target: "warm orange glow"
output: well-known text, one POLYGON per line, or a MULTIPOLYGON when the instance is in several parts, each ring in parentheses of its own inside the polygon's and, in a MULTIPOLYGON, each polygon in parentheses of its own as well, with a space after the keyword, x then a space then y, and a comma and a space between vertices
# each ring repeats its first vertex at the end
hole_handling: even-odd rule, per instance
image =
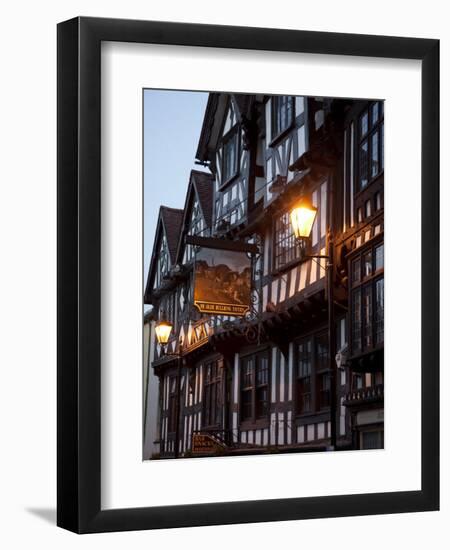
POLYGON ((297 239, 309 238, 317 213, 317 208, 306 202, 299 203, 296 207, 294 207, 290 213, 290 217, 294 233, 297 239))
POLYGON ((164 345, 167 344, 172 330, 173 326, 170 322, 163 320, 156 324, 155 328, 156 336, 157 340, 160 345, 164 345))

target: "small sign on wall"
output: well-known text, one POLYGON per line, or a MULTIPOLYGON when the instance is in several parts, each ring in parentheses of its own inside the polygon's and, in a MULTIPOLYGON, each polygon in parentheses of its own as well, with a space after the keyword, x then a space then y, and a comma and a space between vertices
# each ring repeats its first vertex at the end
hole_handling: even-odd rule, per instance
POLYGON ((218 450, 223 448, 223 445, 216 441, 212 436, 208 434, 198 433, 193 433, 192 438, 192 454, 215 454, 218 450))

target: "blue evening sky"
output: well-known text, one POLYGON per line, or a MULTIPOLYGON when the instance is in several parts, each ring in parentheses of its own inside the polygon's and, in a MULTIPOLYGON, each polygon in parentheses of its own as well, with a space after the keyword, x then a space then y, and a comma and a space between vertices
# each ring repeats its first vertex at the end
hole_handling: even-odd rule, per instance
POLYGON ((161 204, 175 208, 183 208, 191 169, 207 170, 195 164, 195 157, 208 96, 208 93, 158 90, 144 90, 144 289, 146 283, 153 245, 158 212, 161 204))

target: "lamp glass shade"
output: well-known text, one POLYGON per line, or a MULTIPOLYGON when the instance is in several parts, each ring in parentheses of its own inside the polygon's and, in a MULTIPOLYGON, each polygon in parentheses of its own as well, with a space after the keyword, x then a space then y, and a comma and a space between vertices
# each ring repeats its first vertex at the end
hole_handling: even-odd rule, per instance
POLYGON ((317 208, 316 208, 310 204, 305 203, 301 203, 293 208, 290 214, 291 222, 295 237, 299 239, 309 238, 317 213, 317 208))
POLYGON ((163 345, 167 344, 172 330, 173 326, 170 322, 163 320, 156 324, 155 329, 156 337, 159 344, 163 345))

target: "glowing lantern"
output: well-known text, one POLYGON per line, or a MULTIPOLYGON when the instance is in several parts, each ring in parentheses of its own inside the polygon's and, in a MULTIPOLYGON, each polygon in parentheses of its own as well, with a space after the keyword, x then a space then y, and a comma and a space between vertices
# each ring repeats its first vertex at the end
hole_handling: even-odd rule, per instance
POLYGON ((294 234, 297 239, 304 239, 309 238, 317 213, 317 208, 313 206, 310 202, 303 200, 291 210, 290 215, 291 223, 293 228, 294 234))
POLYGON ((173 325, 169 322, 165 320, 162 320, 157 323, 155 327, 156 337, 159 344, 165 346, 168 342, 169 338, 172 331, 173 325))

